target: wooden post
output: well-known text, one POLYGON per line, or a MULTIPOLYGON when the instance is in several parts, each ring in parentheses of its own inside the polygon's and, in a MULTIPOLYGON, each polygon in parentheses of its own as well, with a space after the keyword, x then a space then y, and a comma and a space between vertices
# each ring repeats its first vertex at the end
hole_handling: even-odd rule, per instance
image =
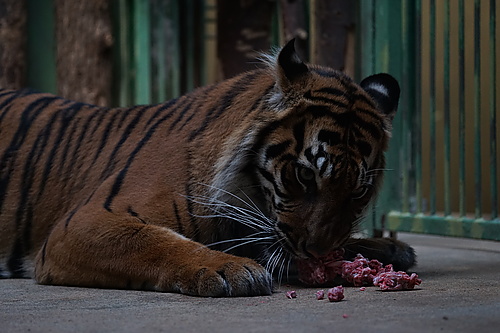
POLYGON ((295 48, 300 57, 304 61, 309 61, 309 31, 307 23, 307 6, 304 0, 280 0, 281 15, 283 24, 284 43, 285 43, 295 37, 295 48))
POLYGON ((56 16, 57 64, 57 76, 58 94, 66 98, 108 107, 111 103, 112 79, 112 53, 113 37, 112 33, 110 0, 55 0, 56 16))
POLYGON ((253 69, 259 66, 258 61, 256 61, 259 52, 266 51, 270 48, 271 42, 271 30, 272 12, 275 6, 272 1, 250 0, 217 0, 217 7, 218 11, 217 15, 218 19, 217 23, 218 35, 218 57, 224 78, 230 77, 247 70, 253 69))
POLYGON ((354 33, 355 23, 355 1, 349 0, 339 0, 335 1, 327 0, 313 0, 312 3, 311 46, 311 62, 316 64, 328 66, 344 71, 350 75, 354 75, 354 63, 355 37, 354 33))
POLYGON ((24 87, 26 80, 26 7, 25 0, 0 0, 0 88, 5 88, 18 89, 24 87))

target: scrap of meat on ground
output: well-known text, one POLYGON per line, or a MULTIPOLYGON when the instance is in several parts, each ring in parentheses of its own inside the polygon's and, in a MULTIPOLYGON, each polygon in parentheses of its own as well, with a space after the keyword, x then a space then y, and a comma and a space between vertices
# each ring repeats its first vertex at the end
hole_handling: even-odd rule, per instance
POLYGON ((393 271, 389 271, 381 273, 374 278, 373 283, 374 285, 379 286, 381 290, 405 290, 414 289, 415 285, 420 285, 421 281, 418 277, 418 275, 414 273, 409 276, 408 274, 402 271, 397 272, 393 271))
POLYGON ((341 268, 340 274, 342 278, 351 283, 355 286, 372 285, 373 284, 373 280, 379 273, 383 272, 387 269, 392 270, 392 266, 390 265, 385 266, 377 260, 369 260, 358 254, 354 261, 343 261, 341 268))
POLYGON ((334 287, 328 290, 327 296, 329 301, 332 302, 338 302, 344 299, 344 290, 343 286, 336 286, 338 287, 334 287))

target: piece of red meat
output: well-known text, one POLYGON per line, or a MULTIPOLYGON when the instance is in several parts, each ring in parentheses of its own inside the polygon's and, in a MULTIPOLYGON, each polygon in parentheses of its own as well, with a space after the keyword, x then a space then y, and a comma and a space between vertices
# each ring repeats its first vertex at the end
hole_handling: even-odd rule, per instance
POLYGON ((353 262, 345 261, 342 264, 341 275, 347 282, 351 283, 355 286, 371 285, 373 284, 373 280, 379 273, 384 272, 388 269, 392 270, 392 266, 388 264, 385 268, 382 263, 375 259, 369 260, 365 258, 360 254, 358 254, 353 262))
POLYGON ((395 290, 405 290, 414 289, 415 285, 421 285, 422 280, 418 278, 418 274, 414 273, 409 276, 406 272, 402 271, 397 272, 392 270, 391 271, 383 272, 378 275, 374 278, 373 283, 375 286, 379 286, 381 290, 388 290, 386 291, 395 290))
POLYGON ((327 296, 329 301, 332 302, 338 302, 344 299, 344 290, 343 286, 339 285, 341 286, 334 287, 328 290, 327 296))
POLYGON ((319 258, 303 259, 297 259, 297 265, 299 276, 299 280, 308 285, 321 285, 333 281, 335 278, 341 271, 343 261, 344 249, 338 249, 325 256, 319 258))

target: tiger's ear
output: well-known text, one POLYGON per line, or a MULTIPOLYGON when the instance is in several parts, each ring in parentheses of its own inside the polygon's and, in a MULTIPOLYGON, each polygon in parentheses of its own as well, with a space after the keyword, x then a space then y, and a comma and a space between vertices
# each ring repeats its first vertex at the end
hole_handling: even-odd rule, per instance
POLYGON ((397 110, 400 94, 400 89, 398 81, 388 74, 383 73, 370 76, 364 79, 360 84, 360 85, 374 100, 381 111, 388 116, 391 121, 394 117, 397 110))
POLYGON ((282 90, 287 91, 295 83, 309 73, 309 70, 306 64, 302 62, 300 58, 296 53, 294 45, 295 39, 292 39, 282 48, 278 56, 278 76, 279 84, 282 90))

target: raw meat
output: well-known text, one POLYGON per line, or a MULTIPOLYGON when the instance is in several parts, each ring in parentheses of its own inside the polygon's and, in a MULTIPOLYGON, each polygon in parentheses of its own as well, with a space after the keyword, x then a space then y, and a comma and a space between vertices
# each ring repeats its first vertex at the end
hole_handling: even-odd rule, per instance
POLYGON ((341 271, 341 275, 347 282, 351 283, 355 286, 371 285, 373 284, 373 280, 379 273, 387 271, 386 269, 392 270, 392 266, 388 265, 384 268, 383 264, 376 260, 369 260, 365 258, 360 254, 358 254, 353 262, 344 261, 342 265, 341 271))
POLYGON ((343 286, 336 286, 338 287, 334 287, 328 290, 327 296, 330 302, 338 302, 344 299, 344 290, 343 286))
POLYGON ((290 299, 298 297, 297 296, 296 291, 289 291, 287 292, 286 293, 286 297, 290 299))
POLYGON ((297 265, 299 276, 299 280, 308 285, 321 285, 334 280, 341 270, 343 259, 344 249, 339 249, 334 251, 333 251, 328 255, 320 258, 304 259, 297 259, 297 265))
POLYGON ((373 283, 374 285, 379 286, 381 290, 403 290, 414 289, 415 285, 420 285, 422 281, 418 277, 418 275, 414 273, 409 276, 406 272, 400 271, 396 272, 392 270, 390 271, 381 273, 374 278, 373 283))
POLYGON ((318 290, 315 295, 316 295, 317 300, 321 300, 324 299, 325 295, 325 294, 324 290, 318 290))
POLYGON ((335 278, 339 276, 346 281, 356 286, 373 285, 379 286, 381 290, 405 290, 412 289, 422 282, 414 272, 411 276, 402 271, 395 272, 391 264, 385 266, 376 259, 368 260, 359 253, 353 261, 343 261, 343 250, 337 250, 324 257, 311 259, 302 259, 298 260, 297 265, 299 273, 299 279, 304 283, 310 285, 323 285, 327 283, 333 283, 335 278))

